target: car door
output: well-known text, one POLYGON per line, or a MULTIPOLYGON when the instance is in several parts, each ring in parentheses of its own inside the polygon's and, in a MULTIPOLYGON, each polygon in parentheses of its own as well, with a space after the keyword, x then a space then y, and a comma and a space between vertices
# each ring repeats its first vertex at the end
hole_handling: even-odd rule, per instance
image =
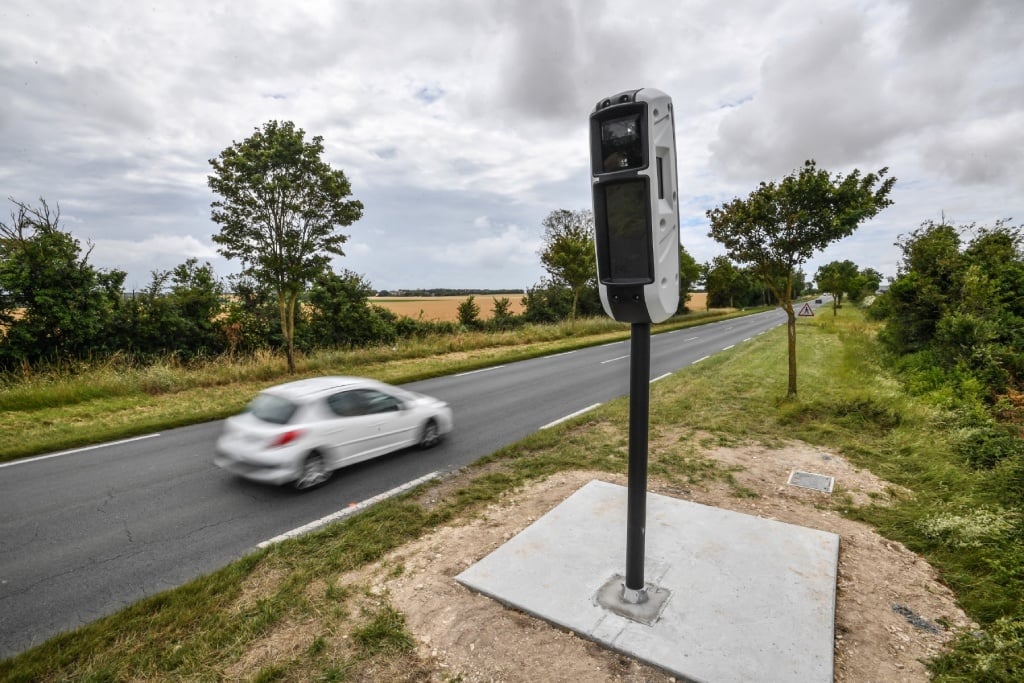
POLYGON ((363 394, 367 402, 367 412, 377 417, 378 436, 375 444, 374 453, 378 455, 394 451, 409 445, 417 427, 413 411, 409 410, 401 399, 386 392, 373 389, 365 389, 363 394))
POLYGON ((338 392, 328 397, 326 403, 333 416, 329 429, 329 438, 333 451, 334 468, 353 463, 371 456, 374 450, 378 447, 376 442, 379 435, 379 417, 369 414, 367 400, 362 390, 357 389, 338 392))

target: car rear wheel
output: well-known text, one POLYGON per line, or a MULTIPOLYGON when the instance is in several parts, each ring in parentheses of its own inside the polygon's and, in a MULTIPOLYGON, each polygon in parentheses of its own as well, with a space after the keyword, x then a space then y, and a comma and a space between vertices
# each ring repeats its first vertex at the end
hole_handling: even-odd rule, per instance
POLYGON ((437 423, 434 419, 430 419, 423 426, 419 443, 419 447, 423 449, 427 449, 436 445, 440 442, 441 438, 440 432, 437 423))
POLYGON ((306 490, 314 488, 324 483, 331 477, 332 473, 327 467, 323 457, 319 453, 314 451, 307 456, 304 462, 300 476, 294 483, 294 487, 299 490, 306 490))

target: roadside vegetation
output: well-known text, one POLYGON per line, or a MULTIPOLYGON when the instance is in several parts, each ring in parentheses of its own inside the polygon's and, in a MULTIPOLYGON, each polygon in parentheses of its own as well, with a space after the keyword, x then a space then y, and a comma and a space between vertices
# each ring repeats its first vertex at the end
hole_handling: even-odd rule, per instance
MULTIPOLYGON (((733 472, 701 454, 716 444, 756 443, 777 448, 793 438, 830 448, 897 485, 890 504, 860 507, 838 500, 838 512, 876 525, 885 536, 908 545, 939 570, 979 629, 961 634, 952 649, 929 664, 939 681, 1017 681, 1024 665, 1024 555, 1022 505, 1024 458, 1013 455, 994 468, 977 468, 962 445, 979 416, 989 413, 984 394, 955 394, 938 384, 926 389, 891 369, 877 337, 881 324, 866 320, 860 311, 845 305, 838 313, 801 321, 800 352, 804 391, 786 399, 786 331, 781 328, 652 385, 651 443, 661 434, 681 434, 676 441, 651 452, 651 478, 692 487, 712 479, 729 482, 733 472)), ((162 593, 0 664, 0 679, 6 681, 212 680, 243 670, 245 661, 267 635, 304 623, 317 634, 295 646, 287 659, 262 664, 249 680, 420 680, 430 674, 430 663, 419 658, 401 613, 368 585, 346 582, 346 574, 438 526, 457 524, 526 484, 567 469, 625 473, 629 401, 620 398, 589 414, 504 448, 448 479, 381 503, 360 514, 305 537, 274 545, 180 588, 162 593)), ((751 494, 736 486, 735 496, 751 494)))
MULTIPOLYGON (((223 356, 204 361, 183 362, 173 356, 143 364, 120 355, 93 362, 83 360, 34 369, 30 367, 0 375, 0 461, 149 433, 163 429, 222 418, 238 412, 261 388, 292 379, 324 374, 352 374, 400 384, 630 337, 628 327, 606 318, 588 318, 560 324, 527 324, 508 331, 486 331, 462 327, 453 333, 436 333, 388 344, 349 349, 324 350, 295 354, 295 372, 289 372, 285 358, 269 351, 223 356)), ((678 316, 655 329, 665 331, 748 314, 753 311, 712 310, 678 316)))

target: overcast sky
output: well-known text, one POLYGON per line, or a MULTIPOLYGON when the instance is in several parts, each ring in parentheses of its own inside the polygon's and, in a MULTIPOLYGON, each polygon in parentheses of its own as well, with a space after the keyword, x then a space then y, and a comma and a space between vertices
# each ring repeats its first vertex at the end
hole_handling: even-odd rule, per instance
POLYGON ((724 252, 707 234, 705 211, 753 190, 759 181, 782 178, 811 157, 831 172, 892 170, 894 205, 806 265, 809 276, 825 262, 846 259, 894 276, 901 256, 895 241, 929 219, 988 225, 1001 218, 1024 220, 1024 4, 1019 0, 728 0, 517 0, 332 0, 164 2, 3 0, 0 14, 0 219, 8 223, 13 199, 60 206, 63 227, 92 248, 92 264, 128 271, 127 287, 145 287, 153 270, 167 270, 191 257, 210 262, 221 277, 240 268, 219 255, 210 237, 219 229, 210 219, 209 160, 271 119, 286 120, 324 140, 326 161, 345 172, 365 209, 335 266, 362 273, 376 288, 526 288, 540 281, 541 220, 553 210, 590 208, 587 119, 598 99, 625 90, 651 86, 670 94, 675 106, 682 244, 700 263, 724 252))

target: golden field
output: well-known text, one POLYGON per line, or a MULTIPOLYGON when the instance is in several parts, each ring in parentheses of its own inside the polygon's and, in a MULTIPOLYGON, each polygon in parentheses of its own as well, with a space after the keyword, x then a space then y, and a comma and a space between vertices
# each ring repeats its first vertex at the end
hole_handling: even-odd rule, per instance
MULTIPOLYGON (((421 313, 424 320, 443 321, 458 321, 458 306, 467 299, 469 295, 447 296, 378 297, 369 297, 370 303, 384 307, 401 316, 407 316, 415 319, 420 317, 421 313)), ((511 312, 518 315, 522 313, 524 308, 522 302, 523 294, 476 294, 474 300, 480 310, 479 319, 484 320, 493 317, 493 303, 495 299, 505 298, 509 299, 511 312)))
MULTIPOLYGON (((400 316, 408 316, 412 318, 419 318, 421 313, 424 320, 446 321, 458 321, 458 307, 469 295, 450 296, 379 297, 370 297, 370 302, 388 309, 400 316)), ((475 294, 475 302, 480 308, 480 319, 485 320, 493 316, 493 303, 495 299, 509 298, 511 311, 516 314, 521 314, 524 308, 522 304, 523 294, 475 294)), ((706 292, 690 293, 688 304, 689 309, 695 311, 704 311, 706 302, 706 292)))

